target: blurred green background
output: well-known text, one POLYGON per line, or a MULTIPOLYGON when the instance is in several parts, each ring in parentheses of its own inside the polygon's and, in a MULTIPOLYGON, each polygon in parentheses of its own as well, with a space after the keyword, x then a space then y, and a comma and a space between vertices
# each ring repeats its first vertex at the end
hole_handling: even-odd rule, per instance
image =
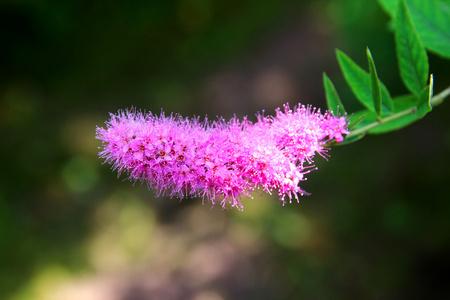
MULTIPOLYGON (((446 276, 450 271, 450 203, 448 199, 450 124, 448 103, 443 104, 422 120, 403 130, 379 136, 370 136, 354 144, 333 148, 328 162, 319 157, 315 160, 319 170, 310 174, 302 187, 313 195, 301 198, 300 204, 280 205, 276 196, 255 194, 254 199, 244 199, 244 212, 203 205, 200 199, 183 200, 156 197, 144 186, 119 179, 97 156, 99 142, 94 139, 96 125, 103 126, 109 112, 132 107, 150 111, 178 112, 185 116, 250 116, 263 109, 269 114, 284 102, 309 104, 326 109, 321 73, 325 70, 335 83, 343 101, 354 97, 344 82, 335 58, 335 48, 340 48, 366 68, 365 47, 369 46, 377 64, 378 74, 394 96, 407 93, 399 79, 392 34, 389 30, 389 19, 375 1, 345 0, 296 1, 292 0, 257 0, 100 1, 2 0, 0 4, 0 123, 2 159, 0 185, 0 299, 66 300, 79 299, 108 300, 171 299, 442 299, 450 296, 446 276)), ((430 54, 430 71, 435 74, 436 93, 450 84, 450 62, 430 54)), ((347 105, 347 111, 356 111, 359 107, 347 105)))

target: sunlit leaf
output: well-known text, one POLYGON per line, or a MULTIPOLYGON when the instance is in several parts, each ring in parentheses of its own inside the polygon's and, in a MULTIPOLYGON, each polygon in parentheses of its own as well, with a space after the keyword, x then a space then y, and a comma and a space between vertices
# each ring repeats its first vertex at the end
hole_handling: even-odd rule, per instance
POLYGON ((323 74, 323 80, 325 91, 328 109, 334 113, 334 115, 342 114, 342 115, 346 113, 345 109, 341 101, 333 84, 329 78, 324 72, 323 74))
POLYGON ((414 27, 406 4, 404 0, 400 0, 398 5, 396 19, 396 28, 395 35, 397 54, 401 77, 404 83, 409 90, 415 94, 419 95, 424 87, 425 87, 429 69, 427 53, 414 27))
POLYGON ((407 0, 408 7, 416 29, 425 47, 431 51, 445 57, 450 58, 450 1, 428 0, 407 0))
MULTIPOLYGON (((437 54, 450 59, 450 0, 406 0, 412 20, 419 35, 425 47, 429 50, 437 54)), ((378 0, 379 4, 392 18, 396 18, 395 13, 399 0, 378 0)))

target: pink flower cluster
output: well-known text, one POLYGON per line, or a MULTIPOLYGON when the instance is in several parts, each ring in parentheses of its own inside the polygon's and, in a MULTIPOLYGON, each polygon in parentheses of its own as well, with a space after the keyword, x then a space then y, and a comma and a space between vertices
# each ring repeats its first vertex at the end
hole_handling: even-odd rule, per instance
POLYGON ((214 122, 183 118, 178 115, 168 116, 133 111, 121 111, 116 115, 111 114, 111 118, 106 124, 106 128, 97 128, 96 137, 102 141, 102 151, 98 154, 121 173, 125 172, 130 180, 145 182, 159 194, 182 199, 186 197, 199 197, 210 200, 214 206, 219 200, 224 209, 228 204, 232 207, 243 208, 241 201, 243 195, 249 196, 250 192, 259 188, 269 193, 276 192, 284 205, 286 195, 290 200, 306 193, 297 184, 305 179, 304 175, 314 169, 312 165, 315 153, 325 157, 327 149, 323 147, 324 143, 334 138, 337 142, 343 142, 343 134, 348 134, 346 117, 334 117, 329 113, 321 114, 319 110, 299 105, 292 110, 284 104, 284 111, 277 109, 275 117, 259 115, 256 124, 245 119, 240 122, 236 117, 227 122, 221 118, 214 122))

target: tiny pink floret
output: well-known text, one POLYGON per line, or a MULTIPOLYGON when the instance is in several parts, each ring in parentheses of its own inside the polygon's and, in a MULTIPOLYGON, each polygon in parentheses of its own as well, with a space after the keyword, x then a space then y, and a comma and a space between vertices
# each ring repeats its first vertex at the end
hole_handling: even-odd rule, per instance
POLYGON ((134 110, 119 111, 117 115, 111 114, 111 119, 106 122, 106 128, 97 127, 96 138, 102 141, 100 156, 121 174, 125 172, 130 180, 144 182, 158 194, 177 198, 200 197, 210 201, 213 205, 219 202, 225 208, 229 206, 243 209, 242 198, 258 188, 270 193, 276 192, 284 205, 287 196, 289 201, 307 193, 299 187, 299 182, 305 180, 305 175, 314 169, 313 157, 317 153, 325 158, 327 150, 323 145, 334 138, 339 143, 343 141, 343 135, 349 134, 346 117, 336 117, 327 112, 324 114, 312 107, 300 105, 291 110, 287 104, 282 109, 277 109, 275 117, 259 115, 256 124, 245 119, 241 122, 236 117, 227 122, 222 119, 213 122, 184 118, 178 115, 169 116, 138 112, 134 110))

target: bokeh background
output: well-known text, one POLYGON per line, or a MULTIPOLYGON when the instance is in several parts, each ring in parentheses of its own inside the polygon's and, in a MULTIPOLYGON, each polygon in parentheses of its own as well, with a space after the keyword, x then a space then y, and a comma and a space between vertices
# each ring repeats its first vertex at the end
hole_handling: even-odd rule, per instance
MULTIPOLYGON (((178 112, 185 116, 253 116, 264 108, 268 115, 285 102, 310 104, 326 109, 321 73, 326 71, 335 83, 344 103, 354 97, 344 81, 335 58, 335 47, 343 50, 362 66, 366 66, 365 47, 369 46, 377 64, 378 74, 394 96, 406 93, 398 75, 394 44, 388 18, 375 1, 345 0, 296 1, 292 0, 186 0, 96 1, 4 0, 0 2, 0 133, 1 138, 0 207, 0 299, 27 300, 69 300, 212 299, 443 299, 450 296, 446 274, 450 273, 450 203, 448 195, 450 134, 449 104, 445 103, 418 122, 402 130, 379 136, 369 136, 354 144, 333 148, 328 162, 319 157, 315 160, 319 170, 310 174, 301 186, 311 194, 298 203, 281 206, 275 196, 255 194, 253 199, 244 199, 244 212, 203 205, 200 199, 183 200, 156 197, 144 186, 119 179, 97 155, 100 144, 94 137, 96 126, 103 126, 109 112, 132 107, 150 111, 178 112)), ((450 84, 450 62, 430 54, 430 70, 435 74, 436 93, 450 84)), ((347 104, 347 111, 356 111, 359 107, 347 104)))

